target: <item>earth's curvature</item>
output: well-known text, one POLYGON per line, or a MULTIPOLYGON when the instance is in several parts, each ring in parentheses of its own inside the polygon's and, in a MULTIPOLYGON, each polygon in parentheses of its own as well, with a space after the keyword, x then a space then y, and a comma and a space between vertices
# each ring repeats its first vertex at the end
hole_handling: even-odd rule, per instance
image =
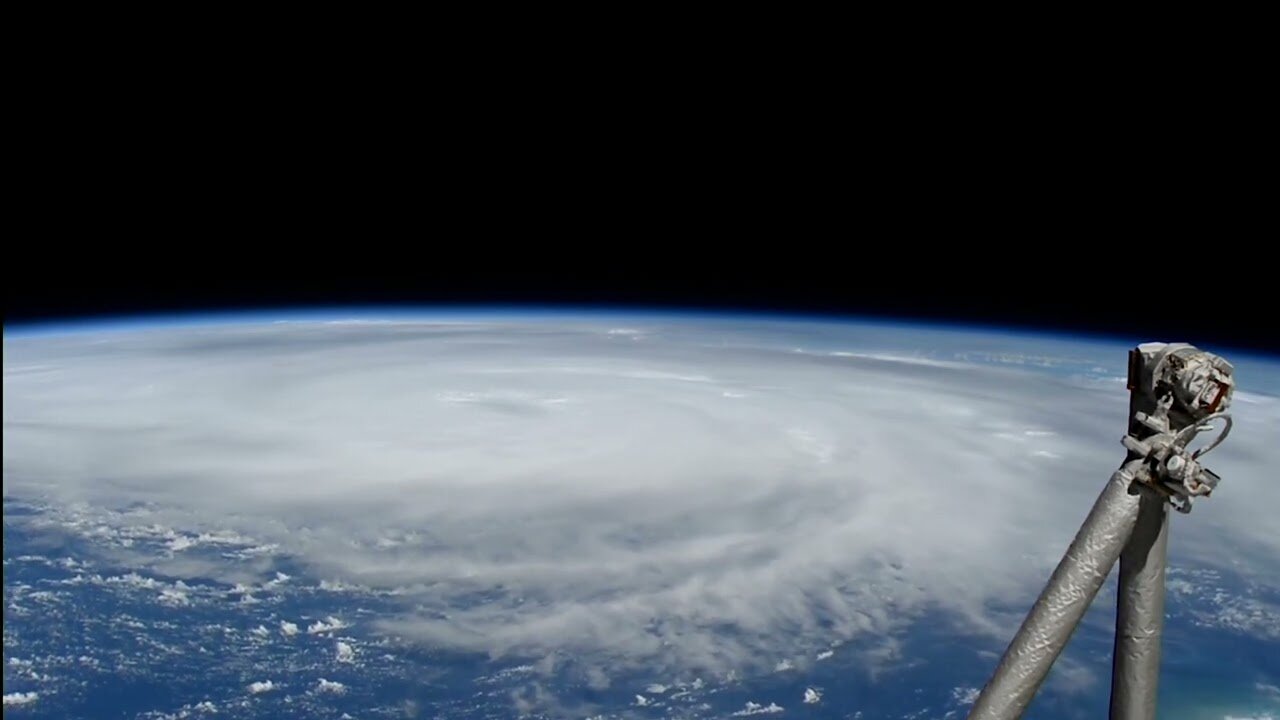
MULTIPOLYGON (((7 330, 4 340, 4 714, 14 718, 510 718, 719 718, 724 717, 961 718, 1103 485, 1124 456, 1126 351, 1144 337, 1127 341, 885 323, 673 314, 482 312, 420 314, 363 312, 7 330)), ((1162 718, 1280 717, 1280 362, 1209 346, 1236 364, 1235 430, 1207 463, 1224 478, 1215 495, 1173 519, 1161 705, 1162 718)), ((1028 715, 1039 719, 1105 717, 1115 585, 1105 589, 1028 715)))

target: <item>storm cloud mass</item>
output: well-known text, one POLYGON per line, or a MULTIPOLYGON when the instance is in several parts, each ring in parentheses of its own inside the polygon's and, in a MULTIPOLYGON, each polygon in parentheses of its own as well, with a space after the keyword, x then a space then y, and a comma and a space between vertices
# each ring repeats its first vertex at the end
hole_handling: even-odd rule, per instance
MULTIPOLYGON (((857 638, 880 637, 889 657, 895 633, 926 613, 939 612, 960 632, 1007 639, 1119 460, 1128 397, 1122 379, 1126 345, 966 333, 875 325, 621 318, 251 324, 5 338, 4 371, 4 491, 7 498, 40 503, 69 527, 120 539, 142 526, 174 533, 170 553, 136 556, 125 541, 103 545, 116 561, 166 575, 252 584, 268 582, 286 557, 323 582, 394 593, 403 610, 378 620, 383 632, 431 646, 523 658, 567 654, 600 668, 659 668, 672 673, 753 673, 804 664, 829 647, 857 638), (229 565, 187 558, 185 548, 231 535, 258 550, 229 565)), ((1272 515, 1280 500, 1273 464, 1280 412, 1274 388, 1258 388, 1242 368, 1234 434, 1208 462, 1225 479, 1219 492, 1173 523, 1173 561, 1273 573, 1280 546, 1272 515)), ((1274 615, 1264 615, 1260 631, 1278 633, 1274 615)))

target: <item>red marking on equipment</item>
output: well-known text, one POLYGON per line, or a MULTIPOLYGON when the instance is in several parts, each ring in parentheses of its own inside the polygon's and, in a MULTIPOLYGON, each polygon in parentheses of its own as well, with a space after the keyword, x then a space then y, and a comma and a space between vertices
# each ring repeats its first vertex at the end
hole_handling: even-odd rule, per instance
POLYGON ((1228 386, 1224 383, 1215 379, 1214 381, 1218 388, 1218 392, 1209 406, 1207 411, 1211 414, 1215 412, 1223 399, 1227 395, 1228 386))

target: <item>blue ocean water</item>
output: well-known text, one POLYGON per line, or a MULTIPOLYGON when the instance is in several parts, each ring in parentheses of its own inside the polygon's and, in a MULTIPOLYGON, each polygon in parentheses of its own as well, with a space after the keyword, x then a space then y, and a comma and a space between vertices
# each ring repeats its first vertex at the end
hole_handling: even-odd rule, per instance
MULTIPOLYGON (((571 656, 552 667, 539 667, 539 658, 500 658, 436 651, 388 639, 372 631, 372 619, 399 611, 396 598, 326 589, 301 568, 276 557, 270 570, 282 578, 277 591, 249 601, 232 586, 208 580, 168 578, 102 563, 100 554, 73 537, 21 530, 6 521, 4 529, 5 692, 39 691, 40 702, 8 709, 30 718, 105 718, 170 717, 203 703, 241 717, 389 717, 420 712, 420 717, 509 717, 519 697, 555 690, 566 716, 588 717, 601 708, 629 707, 635 717, 725 717, 751 706, 777 703, 789 717, 962 718, 973 692, 982 685, 1002 647, 969 634, 943 614, 919 620, 890 644, 874 637, 831 648, 832 655, 800 669, 751 678, 612 677, 607 688, 584 684, 571 656), (339 641, 356 649, 355 662, 340 662, 334 650, 339 641), (275 689, 245 698, 246 686, 271 680, 275 689), (185 586, 186 599, 166 605, 164 592, 185 586), (321 678, 346 686, 341 693, 316 691, 321 678), (810 687, 820 693, 822 705, 801 702, 810 687), (341 628, 309 632, 307 628, 335 620, 341 628), (296 635, 284 634, 283 623, 297 625, 296 635)), ((1167 718, 1263 717, 1280 699, 1268 686, 1280 673, 1275 641, 1246 633, 1231 633, 1201 621, 1213 594, 1242 594, 1241 578, 1217 571, 1175 569, 1171 577, 1194 575, 1213 584, 1189 596, 1173 595, 1169 602, 1161 702, 1167 718)), ((1080 720, 1105 716, 1113 612, 1110 585, 1094 606, 1028 717, 1080 720)), ((33 511, 6 500, 6 519, 33 511)), ((1280 603, 1280 590, 1261 587, 1263 601, 1280 603)))

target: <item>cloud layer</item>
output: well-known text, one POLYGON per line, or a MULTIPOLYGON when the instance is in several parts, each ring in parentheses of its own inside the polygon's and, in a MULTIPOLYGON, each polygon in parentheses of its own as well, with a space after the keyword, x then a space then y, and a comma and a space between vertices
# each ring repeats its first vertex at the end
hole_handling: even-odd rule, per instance
MULTIPOLYGON (((381 620, 384 630, 434 646, 500 655, 571 652, 611 667, 664 667, 680 672, 766 672, 867 633, 888 637, 925 611, 942 610, 964 630, 1007 637, 1124 452, 1124 347, 877 327, 730 322, 544 323, 285 324, 4 339, 4 493, 72 509, 120 532, 139 519, 175 531, 163 569, 243 582, 247 572, 275 573, 250 553, 227 565, 182 565, 188 546, 239 537, 302 564, 313 578, 403 595, 404 612, 381 620)), ((1225 478, 1219 492, 1173 528, 1174 559, 1207 564, 1233 561, 1273 574, 1280 543, 1269 515, 1280 497, 1274 475, 1280 404, 1243 377, 1235 432, 1209 464, 1225 478)))

